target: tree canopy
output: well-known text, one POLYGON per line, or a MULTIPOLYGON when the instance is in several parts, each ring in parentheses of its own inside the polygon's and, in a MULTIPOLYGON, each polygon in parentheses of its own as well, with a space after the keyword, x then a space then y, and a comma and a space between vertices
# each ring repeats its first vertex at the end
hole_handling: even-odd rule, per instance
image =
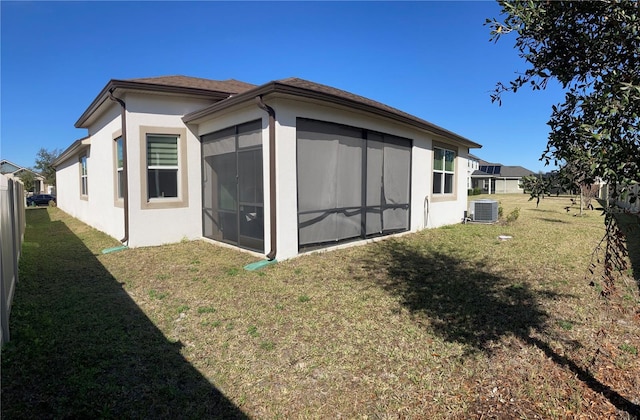
POLYGON ((627 196, 632 204, 637 198, 629 190, 630 186, 640 182, 640 138, 638 131, 640 124, 640 9, 637 2, 621 0, 587 1, 545 1, 499 0, 502 19, 486 19, 491 29, 491 40, 496 41, 509 34, 515 34, 515 48, 530 67, 506 84, 499 82, 491 96, 493 101, 500 103, 504 92, 515 92, 526 86, 536 90, 544 89, 552 79, 559 82, 565 91, 564 102, 553 106, 549 123, 550 131, 547 146, 541 157, 547 164, 553 162, 568 174, 573 182, 582 188, 591 185, 598 177, 607 183, 613 200, 608 201, 605 220, 606 234, 596 251, 604 249, 604 295, 608 294, 614 287, 615 269, 621 272, 627 269, 626 251, 624 236, 616 222, 616 198, 627 196))
POLYGON ((57 158, 60 154, 60 151, 56 149, 50 151, 42 147, 38 152, 36 156, 35 164, 35 168, 40 172, 45 179, 45 182, 50 185, 55 185, 56 179, 56 172, 53 163, 57 158))
POLYGON ((36 177, 35 173, 30 170, 24 170, 19 174, 19 178, 22 182, 24 186, 24 190, 27 191, 33 191, 35 185, 36 177))
POLYGON ((491 28, 491 39, 495 41, 510 33, 516 34, 515 47, 530 67, 508 84, 498 83, 491 100, 500 102, 503 92, 515 92, 526 85, 535 90, 544 89, 550 80, 557 80, 565 90, 564 103, 552 106, 548 144, 541 159, 561 165, 572 163, 574 170, 580 167, 580 174, 575 174, 587 184, 599 177, 625 194, 625 187, 640 180, 640 138, 638 132, 640 121, 640 17, 638 2, 606 0, 594 2, 571 1, 567 2, 499 1, 504 19, 490 19, 486 21, 491 28))

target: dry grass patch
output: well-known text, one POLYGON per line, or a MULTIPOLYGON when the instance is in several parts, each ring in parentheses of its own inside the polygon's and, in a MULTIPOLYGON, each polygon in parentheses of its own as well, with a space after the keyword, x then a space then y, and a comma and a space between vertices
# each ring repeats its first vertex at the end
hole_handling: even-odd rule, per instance
MULTIPOLYGON (((591 253, 603 231, 602 218, 596 210, 580 218, 564 211, 568 198, 546 198, 538 208, 524 196, 499 196, 505 217, 519 207, 518 220, 494 225, 466 224, 430 230, 354 248, 307 255, 250 273, 241 268, 255 259, 247 254, 198 241, 98 255, 98 248, 106 246, 102 237, 56 209, 49 209, 52 219, 60 220, 94 252, 96 258, 170 344, 175 343, 183 360, 192 366, 243 413, 254 418, 514 418, 616 417, 638 409, 640 328, 636 311, 640 303, 637 281, 631 277, 620 283, 620 293, 604 303, 585 278, 591 253), (497 240, 500 234, 514 237, 507 241, 497 240)), ((3 391, 3 410, 11 406, 16 393, 6 402, 3 391)), ((11 382, 3 379, 3 390, 15 391, 11 382)), ((13 368, 3 360, 3 373, 13 368)))

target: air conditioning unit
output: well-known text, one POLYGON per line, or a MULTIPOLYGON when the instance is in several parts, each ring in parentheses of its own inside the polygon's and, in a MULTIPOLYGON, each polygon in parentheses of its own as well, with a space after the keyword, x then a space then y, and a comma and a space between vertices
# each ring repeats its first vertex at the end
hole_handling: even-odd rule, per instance
POLYGON ((498 221, 498 202, 494 200, 484 199, 484 200, 471 201, 471 208, 470 208, 472 220, 476 222, 492 223, 498 221))

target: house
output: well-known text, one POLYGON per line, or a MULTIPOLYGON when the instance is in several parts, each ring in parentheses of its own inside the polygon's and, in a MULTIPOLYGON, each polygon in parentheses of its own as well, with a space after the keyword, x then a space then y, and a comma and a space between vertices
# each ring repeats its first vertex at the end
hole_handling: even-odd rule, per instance
POLYGON ((481 159, 476 156, 472 154, 468 154, 467 163, 467 189, 469 190, 473 188, 472 174, 479 169, 480 161, 481 159))
POLYGON ((52 193, 52 186, 47 185, 45 178, 40 174, 35 172, 28 168, 20 166, 5 159, 0 160, 0 174, 4 175, 11 179, 20 178, 25 171, 31 172, 34 177, 34 183, 33 188, 29 191, 27 193, 35 194, 52 193))
POLYGON ((180 76, 109 81, 74 125, 88 130, 88 135, 74 142, 56 161, 59 208, 133 247, 204 238, 264 254, 269 258, 287 259, 306 251, 342 243, 460 222, 467 208, 466 171, 469 149, 482 146, 457 134, 387 105, 338 89, 296 78, 272 81, 259 86, 233 80, 218 81, 180 76))
POLYGON ((524 193, 523 189, 520 185, 521 179, 526 176, 535 175, 532 171, 520 166, 508 166, 497 163, 490 163, 483 160, 479 160, 479 168, 471 174, 472 188, 481 188, 484 194, 507 193, 524 193))

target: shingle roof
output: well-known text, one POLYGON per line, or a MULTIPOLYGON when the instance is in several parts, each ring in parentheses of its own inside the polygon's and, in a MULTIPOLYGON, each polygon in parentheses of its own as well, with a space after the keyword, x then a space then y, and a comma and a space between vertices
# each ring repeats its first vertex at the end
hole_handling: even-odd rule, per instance
POLYGON ((447 138, 455 140, 473 148, 479 148, 481 145, 450 131, 405 112, 376 101, 339 89, 298 78, 293 77, 273 81, 237 95, 223 100, 201 110, 188 114, 182 119, 186 122, 191 122, 231 106, 253 99, 258 96, 274 93, 286 94, 339 104, 372 113, 424 129, 447 138))
POLYGON ((481 148, 481 145, 450 131, 400 110, 370 99, 339 89, 294 77, 274 81, 258 86, 232 79, 220 81, 178 75, 120 80, 111 80, 103 89, 75 124, 77 128, 85 127, 90 118, 109 97, 109 93, 119 89, 143 90, 204 96, 216 101, 213 105, 187 115, 183 118, 184 122, 189 122, 238 103, 253 99, 257 96, 264 95, 275 92, 336 103, 396 120, 460 142, 469 147, 481 148))
POLYGON ((0 174, 14 173, 15 172, 23 168, 7 160, 3 159, 0 163, 0 174))
POLYGON ((521 166, 503 166, 500 173, 500 176, 505 177, 520 177, 532 175, 535 173, 521 166))
POLYGON ((376 108, 385 110, 398 115, 413 119, 418 119, 418 118, 410 114, 377 101, 336 88, 302 79, 293 77, 275 81, 277 82, 286 85, 299 88, 306 89, 338 97, 371 106, 376 108))
POLYGON ((144 91, 197 96, 217 101, 225 99, 229 97, 253 89, 255 85, 232 79, 220 81, 177 75, 122 80, 114 79, 110 80, 81 116, 75 124, 76 128, 87 128, 86 123, 102 105, 109 100, 109 92, 113 92, 119 89, 144 91))
POLYGON ((127 81, 140 83, 191 88, 237 94, 256 87, 255 85, 233 79, 221 80, 222 81, 191 77, 180 75, 173 75, 171 76, 166 76, 143 78, 127 79, 127 81))

